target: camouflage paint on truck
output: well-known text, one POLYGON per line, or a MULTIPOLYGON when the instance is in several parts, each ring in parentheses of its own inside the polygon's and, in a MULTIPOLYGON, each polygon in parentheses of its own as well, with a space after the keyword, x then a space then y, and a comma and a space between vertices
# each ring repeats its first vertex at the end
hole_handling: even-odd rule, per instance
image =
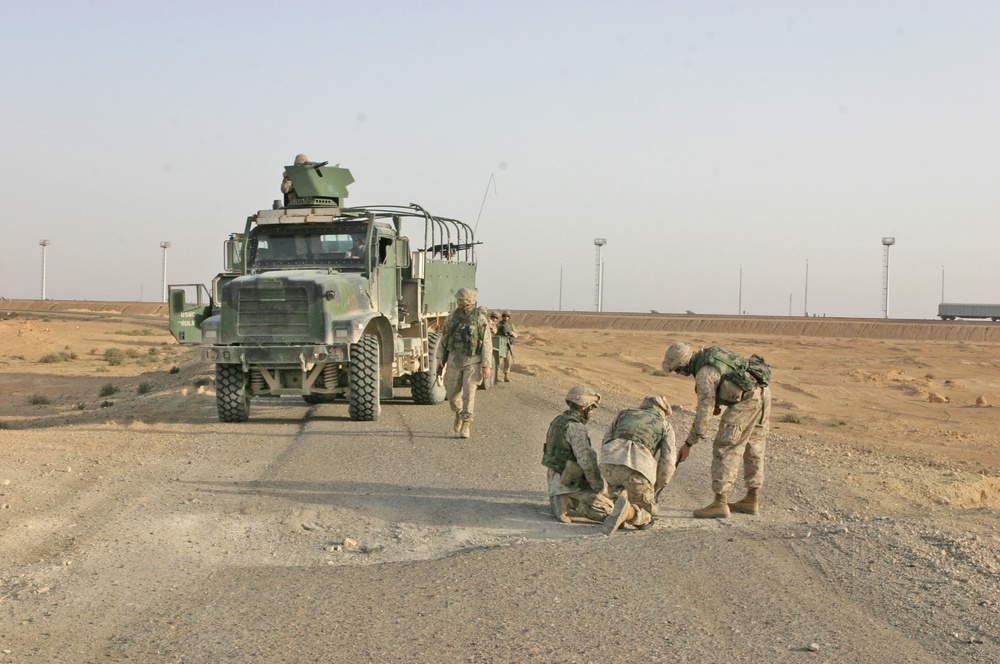
POLYGON ((271 210, 262 210, 248 218, 243 233, 232 234, 226 245, 226 269, 214 279, 210 298, 200 285, 195 303, 185 301, 191 286, 170 286, 170 329, 180 343, 200 345, 205 359, 216 364, 216 391, 219 419, 228 422, 247 421, 251 397, 296 395, 311 403, 341 399, 347 401, 352 420, 376 420, 383 400, 394 398, 396 388, 408 388, 417 403, 439 404, 445 395, 433 372, 438 333, 453 305, 457 289, 476 286, 475 241, 471 227, 460 221, 434 216, 417 206, 342 207, 353 178, 348 170, 323 163, 286 166, 293 190, 271 210), (418 228, 415 250, 402 228, 404 223, 418 228))

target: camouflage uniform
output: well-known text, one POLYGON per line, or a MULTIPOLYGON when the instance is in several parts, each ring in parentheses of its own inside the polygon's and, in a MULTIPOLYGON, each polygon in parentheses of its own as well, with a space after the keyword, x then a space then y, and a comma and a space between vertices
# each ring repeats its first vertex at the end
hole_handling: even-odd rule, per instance
POLYGON ((513 358, 513 345, 514 341, 517 337, 517 332, 510 320, 510 311, 504 311, 503 316, 500 322, 497 326, 497 333, 501 338, 501 343, 505 345, 507 352, 505 356, 500 359, 500 364, 499 371, 503 373, 503 382, 510 382, 509 378, 509 374, 513 358))
POLYGON ((478 384, 483 380, 482 370, 491 367, 492 355, 492 341, 489 323, 483 311, 473 306, 468 311, 458 306, 448 317, 439 341, 439 359, 447 364, 444 379, 447 399, 458 420, 471 423, 474 418, 474 403, 478 384))
POLYGON ((641 527, 651 522, 658 512, 654 494, 669 482, 674 473, 677 455, 675 434, 666 417, 670 407, 662 397, 646 397, 637 409, 622 410, 607 431, 601 448, 600 469, 608 485, 609 494, 615 495, 625 491, 634 509, 634 516, 625 521, 636 527, 641 527))
POLYGON ((547 486, 550 500, 565 495, 569 501, 568 508, 591 520, 603 521, 611 511, 614 505, 604 491, 604 484, 598 466, 596 454, 592 448, 584 417, 577 412, 566 410, 550 423, 545 443, 542 462, 547 468, 547 486))
POLYGON ((719 367, 712 363, 712 354, 724 350, 717 347, 709 347, 696 352, 688 365, 689 372, 695 376, 698 405, 692 429, 685 442, 691 446, 709 439, 709 423, 717 408, 725 407, 713 445, 712 482, 713 492, 717 494, 728 494, 732 488, 738 473, 741 457, 744 465, 744 481, 748 489, 758 489, 763 485, 765 448, 769 425, 771 398, 768 386, 756 388, 748 398, 730 405, 719 402, 719 390, 723 374, 719 367))

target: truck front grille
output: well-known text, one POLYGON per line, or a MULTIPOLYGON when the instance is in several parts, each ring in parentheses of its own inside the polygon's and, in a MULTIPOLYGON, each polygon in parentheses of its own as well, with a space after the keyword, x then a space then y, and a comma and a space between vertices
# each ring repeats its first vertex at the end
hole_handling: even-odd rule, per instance
POLYGON ((303 337, 309 335, 309 302, 307 290, 303 287, 285 287, 274 289, 264 289, 246 288, 239 291, 237 305, 238 309, 237 330, 240 337, 303 337))

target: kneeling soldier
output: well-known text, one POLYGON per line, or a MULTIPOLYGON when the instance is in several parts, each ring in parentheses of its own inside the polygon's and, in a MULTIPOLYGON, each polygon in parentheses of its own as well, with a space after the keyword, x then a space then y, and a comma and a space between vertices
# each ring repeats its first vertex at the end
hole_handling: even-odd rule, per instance
POLYGON ((677 454, 674 431, 666 418, 671 414, 670 405, 663 396, 646 396, 638 408, 622 410, 608 430, 602 443, 600 469, 607 483, 610 495, 618 495, 613 512, 604 521, 604 530, 609 536, 625 522, 641 529, 648 527, 657 514, 656 495, 672 478, 676 465, 677 454))
POLYGON ((549 426, 544 447, 542 463, 548 470, 548 490, 553 517, 565 523, 571 522, 567 512, 572 509, 582 516, 595 521, 603 521, 611 512, 614 505, 604 490, 604 483, 598 468, 597 456, 592 447, 586 425, 592 411, 598 407, 601 396, 590 387, 576 386, 569 390, 565 400, 569 409, 555 418, 549 426))

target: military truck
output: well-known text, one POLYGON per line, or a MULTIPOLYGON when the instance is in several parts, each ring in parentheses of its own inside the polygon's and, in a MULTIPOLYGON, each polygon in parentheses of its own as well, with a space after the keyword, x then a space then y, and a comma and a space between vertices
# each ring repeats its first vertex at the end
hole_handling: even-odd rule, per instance
POLYGON ((472 227, 460 221, 433 215, 418 205, 346 207, 347 187, 355 180, 348 169, 321 163, 307 162, 286 167, 286 182, 291 181, 284 199, 248 217, 243 233, 233 233, 225 244, 225 267, 208 288, 196 283, 169 286, 170 330, 180 344, 198 344, 205 359, 215 364, 217 413, 222 422, 247 422, 252 397, 301 396, 308 404, 344 400, 351 420, 372 421, 379 418, 382 401, 397 397, 397 389, 407 389, 417 404, 438 404, 444 400, 444 389, 435 371, 438 338, 460 287, 476 287, 476 243, 472 227), (407 236, 403 232, 404 223, 416 229, 407 236))

